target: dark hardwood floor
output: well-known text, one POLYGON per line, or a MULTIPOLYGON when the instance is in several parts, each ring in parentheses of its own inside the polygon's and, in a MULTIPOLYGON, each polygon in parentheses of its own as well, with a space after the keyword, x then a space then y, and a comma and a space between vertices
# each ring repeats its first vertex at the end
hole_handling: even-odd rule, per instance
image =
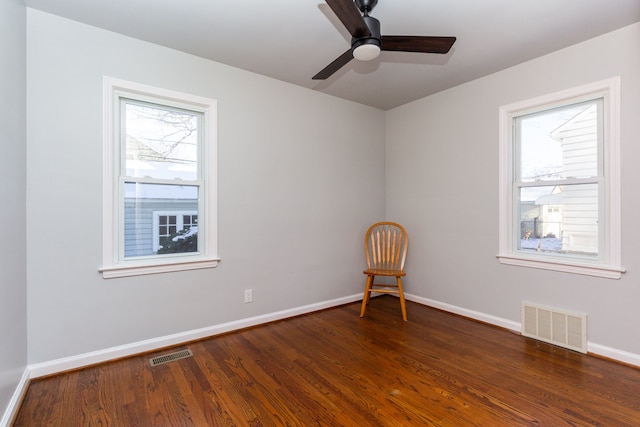
POLYGON ((15 421, 15 426, 451 426, 640 426, 640 370, 527 339, 515 333, 408 302, 408 322, 402 322, 398 300, 390 295, 373 299, 364 319, 359 318, 359 303, 352 304, 215 337, 160 352, 138 356, 32 381, 15 421), (192 350, 195 356, 150 368, 148 358, 185 348, 192 350))

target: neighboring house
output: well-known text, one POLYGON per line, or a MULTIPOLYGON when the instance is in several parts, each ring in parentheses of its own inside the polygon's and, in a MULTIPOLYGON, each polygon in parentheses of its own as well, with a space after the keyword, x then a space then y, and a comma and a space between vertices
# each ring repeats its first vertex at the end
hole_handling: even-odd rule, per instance
POLYGON ((143 199, 125 198, 125 257, 146 256, 156 254, 163 240, 169 236, 197 224, 197 200, 189 199, 160 199, 149 198, 143 199))
POLYGON ((538 195, 532 200, 522 201, 520 204, 521 228, 521 238, 528 239, 529 237, 534 238, 561 238, 563 229, 563 198, 561 186, 556 186, 548 193, 547 187, 542 187, 538 195))
MULTIPOLYGON (((559 213, 562 220, 560 234, 557 236, 562 238, 562 251, 593 253, 598 253, 598 184, 586 185, 579 186, 565 185, 558 189, 554 198, 543 205, 543 213, 547 208, 562 207, 559 213)), ((552 132, 551 137, 561 143, 563 157, 563 169, 567 177, 582 177, 597 176, 598 155, 597 148, 598 129, 597 106, 593 105, 565 123, 552 132)))
MULTIPOLYGON (((550 193, 537 196, 534 201, 521 202, 521 231, 523 240, 532 237, 538 238, 555 237, 562 239, 561 251, 592 254, 598 252, 598 189, 597 184, 581 185, 556 185, 550 193)), ((597 106, 593 105, 567 121, 553 131, 550 136, 561 144, 562 154, 562 171, 567 178, 597 176, 597 136, 597 106)))
MULTIPOLYGON (((125 257, 147 256, 156 254, 164 239, 182 230, 188 229, 198 224, 198 201, 196 193, 190 185, 178 186, 172 186, 145 184, 140 185, 130 184, 125 184, 124 213, 124 245, 125 257)), ((176 176, 187 179, 188 175, 181 176, 181 171, 176 169, 175 163, 164 160, 166 156, 156 151, 151 147, 132 138, 127 139, 127 165, 131 165, 136 169, 136 173, 144 175, 144 171, 165 176, 176 176)))
POLYGON ((535 231, 542 237, 554 237, 561 238, 563 234, 564 215, 563 196, 563 190, 562 186, 556 186, 550 194, 542 196, 535 200, 535 204, 539 207, 538 211, 541 222, 541 226, 535 231))

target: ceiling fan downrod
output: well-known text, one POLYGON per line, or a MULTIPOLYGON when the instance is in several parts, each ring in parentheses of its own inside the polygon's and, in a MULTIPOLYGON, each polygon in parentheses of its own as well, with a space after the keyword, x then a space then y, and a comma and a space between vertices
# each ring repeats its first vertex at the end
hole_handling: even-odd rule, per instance
POLYGON ((361 12, 366 16, 370 13, 377 4, 378 0, 355 0, 356 5, 361 12))
POLYGON ((381 40, 380 23, 376 18, 369 16, 369 12, 376 6, 378 0, 355 0, 356 5, 363 15, 362 19, 371 34, 365 37, 352 37, 352 47, 353 57, 361 61, 368 61, 376 58, 379 56, 381 48, 381 40))

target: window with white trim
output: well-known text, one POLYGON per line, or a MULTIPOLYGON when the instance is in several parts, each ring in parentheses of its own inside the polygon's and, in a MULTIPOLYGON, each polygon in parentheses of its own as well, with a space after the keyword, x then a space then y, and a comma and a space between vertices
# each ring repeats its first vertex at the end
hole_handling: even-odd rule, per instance
POLYGON ((499 261, 505 264, 531 267, 619 279, 622 273, 620 247, 620 154, 619 131, 619 77, 505 106, 500 108, 500 154, 499 261))
POLYGON ((104 81, 103 192, 104 207, 103 236, 103 264, 101 271, 106 278, 213 267, 217 265, 216 176, 216 102, 210 99, 105 77, 104 81))

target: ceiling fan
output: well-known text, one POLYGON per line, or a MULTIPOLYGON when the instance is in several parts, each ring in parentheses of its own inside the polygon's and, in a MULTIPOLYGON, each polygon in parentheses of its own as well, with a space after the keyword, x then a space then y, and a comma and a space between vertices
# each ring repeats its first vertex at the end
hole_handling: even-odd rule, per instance
POLYGON ((378 0, 325 0, 352 36, 351 48, 345 52, 313 77, 314 80, 325 80, 354 58, 363 61, 375 59, 379 55, 381 50, 388 51, 397 51, 446 54, 457 39, 453 37, 419 36, 382 36, 380 32, 380 22, 369 14, 377 4, 378 0))

